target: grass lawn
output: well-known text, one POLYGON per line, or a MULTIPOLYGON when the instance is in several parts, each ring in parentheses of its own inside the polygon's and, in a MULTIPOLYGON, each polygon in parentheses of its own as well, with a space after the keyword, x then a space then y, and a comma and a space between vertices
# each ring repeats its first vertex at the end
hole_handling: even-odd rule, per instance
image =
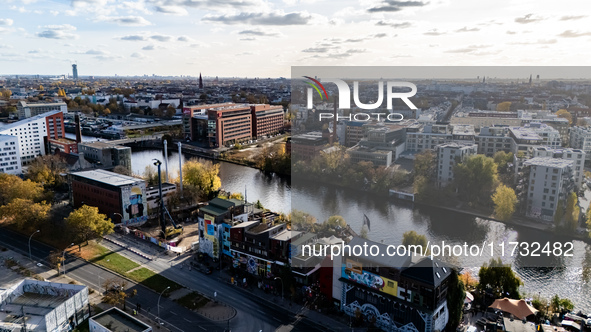
POLYGON ((129 278, 157 292, 161 292, 168 287, 171 288, 165 294, 182 288, 182 286, 177 283, 158 274, 146 268, 141 268, 126 274, 129 278))
POLYGON ((196 292, 192 292, 176 300, 176 302, 192 310, 194 310, 200 308, 209 302, 209 299, 206 298, 202 296, 198 293, 196 292))
MULTIPOLYGON (((100 245, 93 242, 89 242, 89 245, 83 246, 79 254, 81 257, 89 261, 121 274, 125 274, 126 272, 139 266, 140 265, 100 245)), ((78 253, 76 246, 69 251, 74 254, 78 253)))

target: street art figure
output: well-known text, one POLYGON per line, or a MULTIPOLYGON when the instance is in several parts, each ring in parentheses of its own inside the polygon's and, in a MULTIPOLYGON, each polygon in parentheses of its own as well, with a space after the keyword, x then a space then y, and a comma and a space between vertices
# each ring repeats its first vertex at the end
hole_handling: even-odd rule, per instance
POLYGON ((129 220, 136 218, 144 216, 144 207, 142 197, 142 191, 140 187, 135 186, 131 188, 131 193, 129 199, 130 204, 126 207, 126 211, 129 215, 129 220))

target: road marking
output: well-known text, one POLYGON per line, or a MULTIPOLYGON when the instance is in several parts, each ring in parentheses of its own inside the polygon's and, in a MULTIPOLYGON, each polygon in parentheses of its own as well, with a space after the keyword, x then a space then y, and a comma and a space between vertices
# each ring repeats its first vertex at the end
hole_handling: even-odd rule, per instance
POLYGON ((281 320, 275 317, 272 317, 273 319, 279 322, 281 322, 281 320))
POLYGON ((257 309, 258 312, 263 314, 266 315, 269 313, 261 310, 259 310, 257 309))
POLYGON ((235 301, 239 301, 237 299, 231 296, 226 296, 229 298, 235 301))
POLYGON ((190 323, 191 321, 192 323, 192 321, 186 318, 183 318, 184 320, 190 323))
POLYGON ((199 326, 200 329, 205 330, 206 330, 206 328, 199 326))
POLYGON ((170 311, 170 313, 176 316, 177 314, 178 316, 178 314, 172 311, 170 311))

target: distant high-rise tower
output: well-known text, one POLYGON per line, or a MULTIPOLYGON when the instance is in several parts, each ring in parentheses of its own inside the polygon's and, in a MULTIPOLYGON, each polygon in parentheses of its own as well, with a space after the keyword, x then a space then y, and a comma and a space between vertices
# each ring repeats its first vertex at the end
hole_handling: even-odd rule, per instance
POLYGON ((532 84, 532 76, 530 73, 529 83, 530 87, 532 84))
POLYGON ((76 80, 78 79, 78 77, 77 64, 72 64, 73 75, 73 79, 76 80))
POLYGON ((200 72, 199 81, 199 89, 203 89, 204 85, 203 87, 203 82, 202 77, 200 72))

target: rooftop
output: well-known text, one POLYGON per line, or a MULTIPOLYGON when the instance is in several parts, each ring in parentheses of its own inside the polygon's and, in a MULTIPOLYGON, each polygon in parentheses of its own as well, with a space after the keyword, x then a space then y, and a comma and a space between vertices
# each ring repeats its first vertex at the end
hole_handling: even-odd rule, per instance
POLYGON ((574 165, 572 160, 569 160, 561 159, 546 157, 537 157, 530 159, 525 162, 524 165, 539 166, 558 168, 561 168, 574 165))
POLYGON ((531 140, 542 140, 542 139, 533 129, 524 127, 510 127, 509 129, 514 136, 518 139, 531 140))
POLYGON ((120 145, 108 142, 109 141, 95 141, 93 142, 86 142, 80 143, 80 145, 94 148, 98 149, 102 149, 121 148, 127 148, 127 147, 120 145))
POLYGON ((6 131, 22 125, 42 119, 43 119, 49 116, 55 115, 59 113, 63 113, 62 111, 56 110, 55 111, 51 111, 47 112, 34 116, 21 120, 5 126, 1 127, 1 132, 6 132, 6 131))
POLYGON ((64 303, 68 302, 66 306, 72 306, 72 310, 78 310, 87 304, 87 292, 87 287, 82 285, 64 284, 28 279, 24 279, 7 289, 0 290, 0 299, 3 299, 0 309, 0 330, 6 330, 11 331, 16 330, 20 331, 23 326, 23 314, 26 322, 28 331, 43 331, 54 330, 57 324, 62 324, 66 321, 60 321, 59 312, 60 308, 64 308, 64 303), (86 303, 83 303, 85 297, 86 303))
POLYGON ((96 170, 86 171, 71 173, 74 177, 80 177, 99 182, 108 184, 114 186, 120 186, 136 184, 140 182, 145 182, 145 180, 112 172, 104 170, 98 169, 96 170))
POLYGON ((114 307, 91 318, 94 321, 104 327, 108 327, 109 330, 115 332, 142 332, 147 330, 151 328, 151 327, 129 315, 117 308, 114 307))

